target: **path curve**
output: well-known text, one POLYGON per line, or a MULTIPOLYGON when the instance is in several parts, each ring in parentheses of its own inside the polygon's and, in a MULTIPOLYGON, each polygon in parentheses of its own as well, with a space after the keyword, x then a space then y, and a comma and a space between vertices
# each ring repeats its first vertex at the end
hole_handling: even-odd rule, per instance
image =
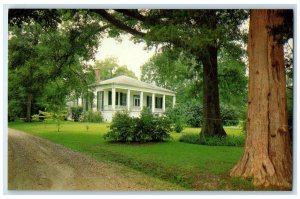
POLYGON ((63 146, 35 136, 13 129, 8 129, 8 189, 11 190, 100 190, 110 191, 115 190, 137 190, 141 191, 152 190, 177 190, 181 188, 170 183, 153 178, 129 168, 118 164, 101 162, 89 156, 69 149, 63 146))

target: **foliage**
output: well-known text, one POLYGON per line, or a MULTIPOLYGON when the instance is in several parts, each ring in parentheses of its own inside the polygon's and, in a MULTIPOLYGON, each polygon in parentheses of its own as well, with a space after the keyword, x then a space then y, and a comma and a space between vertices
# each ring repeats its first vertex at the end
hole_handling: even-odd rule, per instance
POLYGON ((102 122, 103 120, 103 118, 101 112, 98 111, 94 112, 93 110, 90 110, 83 112, 80 117, 80 121, 85 122, 89 122, 93 123, 102 122))
POLYGON ((187 105, 184 114, 186 115, 187 119, 187 124, 191 126, 192 127, 198 127, 202 126, 203 120, 203 107, 202 103, 196 102, 197 101, 193 101, 187 105))
POLYGON ((110 128, 111 129, 104 137, 112 141, 123 142, 138 142, 142 143, 146 142, 161 141, 170 137, 169 133, 171 130, 171 123, 169 119, 164 117, 157 117, 153 115, 149 109, 145 108, 141 113, 140 118, 132 118, 127 111, 117 112, 114 116, 110 128))
POLYGON ((80 106, 74 106, 76 107, 71 107, 71 115, 72 119, 76 122, 80 121, 80 117, 83 111, 83 108, 80 106))
MULTIPOLYGON (((174 123, 178 122, 180 124, 185 125, 185 122, 188 126, 195 127, 201 127, 201 126, 203 122, 203 104, 195 100, 190 100, 188 104, 182 103, 184 104, 177 105, 175 109, 167 109, 166 114, 173 122, 174 123)), ((228 126, 234 126, 239 124, 240 119, 244 114, 245 116, 245 111, 243 108, 239 107, 239 108, 234 106, 221 104, 221 116, 223 123, 223 125, 228 126)))
POLYGON ((175 123, 174 130, 178 133, 183 132, 181 131, 185 128, 184 127, 182 120, 179 119, 175 121, 175 123))
MULTIPOLYGON (((43 117, 44 119, 43 120, 51 119, 52 117, 52 113, 50 112, 43 111, 39 111, 39 116, 41 117, 41 121, 43 117)), ((64 116, 67 117, 67 114, 64 116)))
POLYGON ((236 107, 229 105, 225 105, 221 104, 221 114, 223 125, 228 126, 234 126, 239 124, 240 113, 240 109, 241 111, 242 107, 236 107))
POLYGON ((24 116, 24 110, 32 105, 32 108, 28 108, 27 117, 31 115, 31 109, 36 115, 38 110, 50 110, 54 106, 60 105, 61 109, 65 105, 67 96, 71 93, 80 93, 85 90, 90 81, 92 72, 90 66, 83 63, 93 57, 98 46, 100 37, 101 29, 98 22, 94 20, 83 10, 75 12, 68 10, 63 11, 39 10, 20 10, 20 12, 12 9, 11 14, 9 32, 10 36, 8 41, 9 53, 8 71, 9 75, 8 82, 8 94, 9 102, 12 101, 9 111, 11 115, 24 116), (53 20, 48 23, 47 21, 52 16, 56 16, 53 20), (19 13, 24 12, 24 18, 19 13))
POLYGON ((234 146, 243 147, 245 142, 245 136, 241 135, 228 135, 225 137, 214 136, 204 137, 198 134, 183 134, 179 139, 180 142, 190 143, 193 144, 197 144, 213 146, 234 146))
POLYGON ((110 127, 110 131, 104 135, 104 138, 107 139, 114 141, 123 142, 128 142, 133 141, 133 137, 135 132, 135 123, 133 118, 131 118, 128 112, 124 111, 125 112, 116 112, 114 116, 113 117, 110 127))
POLYGON ((150 83, 154 83, 158 86, 173 90, 177 92, 177 100, 179 103, 186 100, 191 97, 195 98, 195 97, 199 96, 199 92, 194 92, 198 86, 198 91, 201 83, 201 73, 195 71, 197 66, 195 59, 192 55, 182 52, 177 49, 173 49, 163 48, 160 52, 156 54, 147 62, 141 67, 141 80, 150 83))
POLYGON ((34 122, 38 122, 39 120, 39 115, 38 114, 34 114, 33 116, 32 114, 32 121, 34 122))
POLYGON ((134 72, 128 69, 126 65, 119 65, 118 63, 118 59, 115 57, 108 57, 101 61, 99 61, 99 60, 94 63, 94 68, 100 69, 100 76, 101 80, 105 80, 108 79, 122 75, 127 75, 125 76, 131 77, 137 79, 134 72))
POLYGON ((172 122, 173 126, 173 130, 179 133, 183 130, 186 123, 186 119, 185 117, 182 113, 180 108, 176 107, 174 108, 168 108, 165 113, 166 117, 168 117, 172 122))
POLYGON ((59 132, 61 127, 61 121, 64 120, 65 120, 66 116, 67 115, 63 112, 59 111, 55 112, 54 112, 51 114, 53 119, 56 121, 57 128, 57 132, 59 132))
POLYGON ((248 79, 246 75, 246 65, 243 60, 245 53, 240 47, 233 45, 232 44, 230 52, 228 49, 220 49, 218 56, 218 73, 219 87, 221 106, 226 105, 237 108, 245 107, 247 104, 247 87, 248 79))
POLYGON ((19 102, 18 102, 14 100, 10 100, 9 102, 8 100, 8 120, 9 122, 14 121, 20 117, 21 117, 23 116, 18 113, 22 112, 22 106, 20 106, 19 102))
POLYGON ((24 24, 25 23, 29 23, 32 21, 34 21, 46 28, 52 27, 53 28, 57 27, 59 25, 57 24, 61 22, 61 15, 59 10, 53 9, 9 9, 8 15, 9 21, 9 25, 13 26, 14 25, 20 26, 24 24))

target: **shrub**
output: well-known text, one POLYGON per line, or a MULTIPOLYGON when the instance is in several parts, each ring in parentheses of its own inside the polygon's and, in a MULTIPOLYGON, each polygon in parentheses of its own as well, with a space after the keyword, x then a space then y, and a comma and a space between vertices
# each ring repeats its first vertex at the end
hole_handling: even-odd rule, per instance
POLYGON ((195 134, 183 134, 179 139, 180 142, 190 143, 193 144, 197 144, 213 146, 236 146, 240 147, 244 146, 245 140, 245 136, 242 135, 238 136, 232 135, 228 135, 223 137, 213 136, 203 136, 195 134))
POLYGON ((133 136, 135 129, 135 124, 134 119, 130 117, 128 112, 126 111, 122 111, 124 112, 116 112, 112 120, 110 127, 110 131, 104 135, 104 138, 107 139, 114 141, 123 142, 129 142, 133 141, 133 136))
POLYGON ((185 128, 184 127, 182 120, 179 119, 175 121, 175 123, 174 130, 178 133, 183 132, 181 131, 185 128))
POLYGON ((186 119, 184 114, 183 113, 183 109, 181 108, 175 107, 177 108, 167 109, 167 110, 165 114, 167 118, 168 117, 171 120, 173 124, 173 129, 171 130, 178 132, 176 133, 180 133, 183 129, 186 123, 186 119))
POLYGON ((80 120, 80 121, 85 122, 90 122, 95 123, 104 121, 103 120, 103 118, 101 112, 94 112, 91 110, 85 112, 81 115, 80 120))
POLYGON ((183 142, 193 144, 200 144, 200 136, 196 134, 183 134, 179 139, 180 142, 183 142))
POLYGON ((184 113, 186 117, 187 123, 189 126, 194 127, 201 127, 201 126, 203 122, 203 107, 201 103, 197 102, 193 102, 189 104, 188 105, 185 109, 185 113, 184 113))
POLYGON ((168 118, 164 117, 157 117, 153 115, 149 109, 145 108, 141 113, 141 118, 134 118, 130 117, 128 111, 121 112, 117 112, 114 116, 112 122, 110 126, 110 131, 103 137, 112 141, 125 142, 143 142, 158 141, 162 141, 165 139, 170 137, 169 133, 171 130, 171 122, 168 118))
POLYGON ((76 122, 78 122, 82 113, 83 109, 81 106, 74 106, 76 107, 71 107, 71 115, 72 119, 76 122))
POLYGON ((38 122, 39 120, 39 115, 38 114, 34 114, 33 116, 32 114, 32 121, 34 122, 38 122))
MULTIPOLYGON (((176 107, 175 109, 167 110, 166 115, 167 116, 176 124, 176 122, 177 118, 181 118, 183 126, 186 124, 189 126, 194 127, 201 127, 203 123, 203 106, 201 102, 197 101, 190 101, 190 102, 176 107)), ((239 124, 240 115, 241 115, 244 110, 245 109, 237 109, 236 107, 229 105, 225 105, 221 104, 220 108, 222 121, 223 121, 223 125, 228 126, 236 125, 239 124)), ((178 124, 180 123, 179 121, 178 124)))
MULTIPOLYGON (((151 134, 151 141, 164 141, 162 140, 170 138, 170 134, 169 134, 172 129, 171 128, 171 122, 168 118, 164 117, 155 117, 154 122, 154 128, 152 132, 150 132, 151 134)), ((148 132, 143 132, 146 133, 148 132)))
POLYGON ((236 107, 228 105, 221 105, 220 110, 221 108, 221 118, 222 116, 223 125, 227 126, 231 126, 238 125, 239 123, 240 112, 239 111, 236 107))

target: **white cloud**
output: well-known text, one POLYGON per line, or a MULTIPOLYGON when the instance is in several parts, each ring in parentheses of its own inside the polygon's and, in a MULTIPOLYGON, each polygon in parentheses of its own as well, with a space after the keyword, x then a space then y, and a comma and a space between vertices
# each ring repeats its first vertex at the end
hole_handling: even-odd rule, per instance
POLYGON ((101 45, 98 49, 98 51, 96 55, 96 60, 103 60, 108 57, 113 56, 118 58, 120 66, 121 65, 126 65, 130 70, 134 71, 137 77, 140 78, 141 73, 140 66, 141 66, 146 62, 154 55, 155 51, 154 49, 150 50, 145 50, 146 45, 143 43, 138 43, 136 44, 131 41, 129 36, 125 35, 121 37, 122 41, 120 42, 112 38, 107 38, 103 40, 101 45))

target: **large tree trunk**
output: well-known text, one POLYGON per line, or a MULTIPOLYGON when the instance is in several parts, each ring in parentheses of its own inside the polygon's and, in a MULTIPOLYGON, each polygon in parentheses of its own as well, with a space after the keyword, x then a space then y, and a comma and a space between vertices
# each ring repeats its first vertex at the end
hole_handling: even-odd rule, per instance
POLYGON ((32 94, 30 94, 27 96, 26 111, 26 122, 31 122, 31 112, 32 98, 32 94))
POLYGON ((217 59, 217 48, 213 46, 209 46, 207 49, 207 54, 202 57, 203 69, 203 95, 203 123, 202 127, 201 134, 207 136, 226 136, 226 132, 223 128, 222 123, 220 111, 219 97, 218 82, 217 59))
POLYGON ((231 176, 253 177, 253 184, 259 186, 271 186, 290 187, 292 180, 292 163, 291 146, 288 128, 286 101, 286 86, 283 46, 278 41, 278 36, 273 36, 270 29, 283 23, 283 19, 278 16, 278 10, 251 10, 250 17, 250 28, 248 45, 249 63, 249 79, 247 125, 247 136, 243 155, 241 159, 234 168, 230 172, 231 176))

